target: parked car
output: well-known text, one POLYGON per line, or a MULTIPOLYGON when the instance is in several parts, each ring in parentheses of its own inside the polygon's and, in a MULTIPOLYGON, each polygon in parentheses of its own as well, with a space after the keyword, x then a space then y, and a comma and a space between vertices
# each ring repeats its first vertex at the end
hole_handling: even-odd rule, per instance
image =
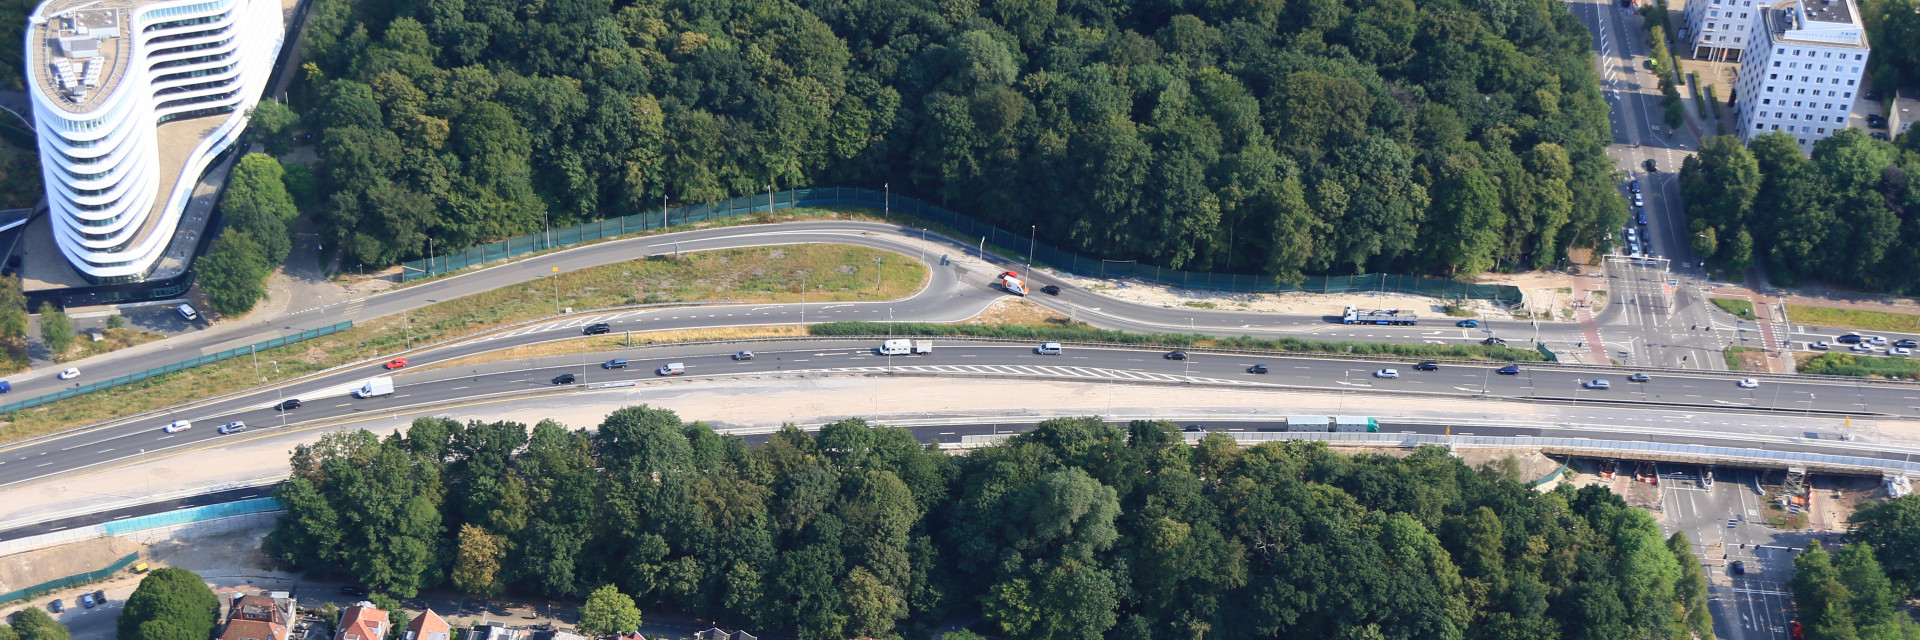
POLYGON ((1636 212, 1636 220, 1637 224, 1644 226, 1649 224, 1648 219, 1644 210, 1636 212))
POLYGON ((1260 374, 1268 374, 1269 372, 1268 366, 1264 364, 1256 364, 1247 369, 1247 373, 1260 374))
POLYGON ((1427 371, 1437 371, 1439 368, 1439 362, 1430 360, 1418 363, 1413 366, 1414 370, 1427 371))
POLYGON ((1610 381, 1603 379, 1586 380, 1582 385, 1584 388, 1594 390, 1603 390, 1610 389, 1610 381))
POLYGON ((283 412, 299 408, 304 405, 300 399, 294 398, 296 399, 288 399, 282 402, 278 407, 279 410, 283 412))
POLYGON ((1046 285, 1041 288, 1041 292, 1051 295, 1058 296, 1061 290, 1057 285, 1046 285))
POLYGON ((1736 575, 1742 575, 1746 573, 1744 561, 1735 561, 1730 566, 1732 573, 1736 575))
POLYGON ((1631 191, 1635 193, 1640 193, 1641 189, 1638 179, 1637 178, 1630 181, 1630 185, 1631 191))
POLYGON ((405 358, 395 358, 385 363, 384 368, 390 370, 402 368, 409 365, 409 361, 405 358))
POLYGON ((1163 355, 1164 359, 1175 360, 1186 360, 1188 357, 1185 351, 1176 350, 1163 355))
POLYGON ((247 429, 247 425, 240 421, 234 421, 222 426, 216 431, 221 434, 229 434, 242 432, 247 429))
POLYGON ((83 606, 83 608, 90 609, 94 607, 95 603, 91 594, 84 593, 80 596, 79 600, 83 606))
POLYGON ((1635 373, 1630 375, 1627 379, 1632 382, 1636 382, 1641 383, 1648 382, 1652 379, 1647 374, 1641 373, 1635 373))
POLYGON ((93 595, 97 604, 104 604, 108 601, 104 590, 96 590, 93 595))
POLYGON ((1462 320, 1456 323, 1457 327, 1468 328, 1478 328, 1480 325, 1479 321, 1475 319, 1468 319, 1466 320, 1462 320))
POLYGON ((178 433, 191 429, 191 422, 188 420, 177 420, 167 425, 163 428, 163 432, 168 433, 178 433))
POLYGON ((629 363, 627 359, 621 358, 617 358, 606 361, 602 365, 602 369, 623 369, 627 368, 629 363))
POLYGON ((62 599, 56 599, 48 603, 47 607, 50 612, 57 614, 64 612, 64 605, 62 599))
POLYGON ((1389 368, 1379 370, 1373 373, 1373 377, 1378 378, 1395 379, 1399 377, 1399 373, 1396 369, 1389 368))
POLYGON ((1741 388, 1745 388, 1750 389, 1759 387, 1759 381, 1754 378, 1747 378, 1738 381, 1737 385, 1741 388))
POLYGON ((748 350, 742 350, 732 355, 732 359, 736 361, 750 361, 754 360, 754 353, 748 350))
POLYGON ((341 595, 354 596, 364 596, 368 595, 368 591, 363 588, 355 586, 341 586, 338 591, 341 595))
POLYGON ((57 377, 62 380, 67 380, 80 376, 80 370, 76 368, 68 368, 59 373, 57 377))
POLYGON ((573 384, 578 381, 578 377, 574 374, 570 373, 566 373, 555 377, 551 381, 552 384, 557 385, 573 384))
POLYGON ((1869 128, 1882 129, 1887 128, 1887 120, 1879 115, 1870 114, 1865 117, 1869 128))
POLYGON ((597 335, 609 333, 611 329, 609 324, 605 323, 596 323, 585 328, 583 332, 586 335, 597 335))
POLYGON ((1520 367, 1517 365, 1508 365, 1496 370, 1496 373, 1503 375, 1518 375, 1520 372, 1520 367))

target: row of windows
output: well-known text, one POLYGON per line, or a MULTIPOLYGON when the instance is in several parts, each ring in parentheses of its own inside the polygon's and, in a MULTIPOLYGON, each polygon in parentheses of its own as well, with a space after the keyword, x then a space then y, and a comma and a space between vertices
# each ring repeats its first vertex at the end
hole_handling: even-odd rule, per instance
POLYGON ((147 56, 150 58, 185 52, 215 48, 224 46, 232 42, 234 38, 230 37, 224 40, 168 48, 155 51, 147 56))
MULTIPOLYGON (((1845 122, 1845 116, 1832 116, 1830 121, 1829 116, 1823 115, 1819 117, 1819 122, 1845 122)), ((1801 119, 1801 114, 1790 114, 1783 112, 1775 112, 1774 116, 1776 119, 1783 116, 1790 120, 1797 120, 1801 119)), ((1765 111, 1759 111, 1758 116, 1762 118, 1768 117, 1769 112, 1765 111)), ((1810 121, 1814 120, 1814 115, 1808 114, 1805 119, 1810 121)))
POLYGON ((200 77, 225 73, 233 69, 234 65, 230 64, 226 66, 206 69, 199 69, 191 71, 164 75, 158 77, 153 80, 153 84, 161 84, 169 81, 187 78, 200 77))
POLYGON ((187 119, 206 116, 226 113, 230 113, 235 110, 235 105, 227 105, 223 106, 208 108, 166 115, 157 119, 156 124, 163 124, 174 120, 187 119))
MULTIPOLYGON (((1795 93, 1794 88, 1789 87, 1780 89, 1779 93, 1787 94, 1791 94, 1795 93)), ((1765 90, 1770 93, 1775 92, 1776 87, 1772 85, 1766 85, 1765 90)), ((1805 88, 1800 88, 1796 91, 1801 95, 1806 95, 1808 90, 1805 88)), ((1818 96, 1820 91, 1816 89, 1813 95, 1818 96)), ((1833 96, 1833 91, 1829 90, 1827 96, 1833 96)), ((1847 97, 1851 97, 1851 92, 1846 92, 1847 97)), ((1849 80, 1849 86, 1853 81, 1849 80)))
MULTIPOLYGON (((1729 24, 1728 27, 1729 28, 1744 32, 1746 29, 1746 25, 1737 25, 1729 24)), ((1716 23, 1706 23, 1706 29, 1711 30, 1716 29, 1716 23)))
POLYGON ((157 97, 174 94, 218 87, 232 84, 234 80, 232 78, 224 79, 177 86, 159 90, 155 92, 154 96, 157 97))
MULTIPOLYGON (((176 16, 201 13, 218 9, 223 5, 230 4, 232 0, 216 0, 211 2, 207 2, 191 5, 158 9, 145 13, 142 18, 151 20, 158 19, 164 19, 176 16)), ((149 26, 144 30, 151 31, 158 27, 163 27, 172 23, 165 22, 149 26)))
MULTIPOLYGON (((1789 62, 1784 66, 1790 69, 1799 68, 1803 68, 1810 71, 1814 69, 1814 63, 1806 63, 1805 67, 1800 67, 1799 63, 1789 62)), ((1832 65, 1832 71, 1848 71, 1849 67, 1842 65, 1832 65)), ((1850 69, 1852 73, 1860 73, 1861 67, 1853 65, 1850 69)), ((1773 62, 1773 67, 1777 68, 1782 67, 1782 62, 1777 60, 1773 62)), ((1818 70, 1823 71, 1829 70, 1829 65, 1821 64, 1818 70)))
POLYGON ((170 101, 162 103, 156 107, 157 111, 191 104, 213 102, 229 99, 238 94, 238 89, 222 94, 214 94, 170 101))
MULTIPOLYGON (((1772 125, 1768 125, 1756 123, 1755 130, 1767 130, 1769 126, 1773 130, 1777 131, 1781 129, 1781 125, 1776 124, 1772 125)), ((1805 133, 1814 132, 1815 127, 1801 125, 1798 132, 1805 133)), ((1787 125, 1785 129, 1789 132, 1794 132, 1797 128, 1793 125, 1787 125)), ((1818 128, 1817 134, 1827 134, 1827 128, 1818 128)), ((1808 140, 1804 139, 1799 139, 1799 144, 1803 146, 1808 145, 1808 140)))
POLYGON ((231 56, 231 52, 227 53, 214 54, 157 63, 150 67, 151 70, 156 70, 209 62, 215 62, 227 59, 231 56))
POLYGON ((224 33, 230 29, 231 25, 218 27, 220 28, 198 31, 194 31, 183 33, 156 37, 147 41, 148 45, 153 45, 168 42, 200 37, 204 37, 216 35, 224 33))
MULTIPOLYGON (((1804 55, 1808 57, 1820 58, 1823 52, 1815 51, 1804 55)), ((1803 49, 1794 49, 1791 55, 1798 56, 1803 56, 1803 49)), ((1858 61, 1864 60, 1864 54, 1853 54, 1853 60, 1858 61)), ((1826 51, 1823 58, 1830 59, 1835 57, 1834 52, 1826 51)), ((1787 50, 1783 47, 1776 50, 1776 54, 1785 55, 1787 50)), ((1847 54, 1842 53, 1839 57, 1844 60, 1847 54)))
MULTIPOLYGON (((1720 11, 1717 10, 1709 11, 1710 17, 1720 17, 1720 11)), ((1737 17, 1740 18, 1747 18, 1750 14, 1747 12, 1740 12, 1737 17)), ((1726 17, 1730 18, 1735 17, 1732 11, 1728 11, 1726 17)))
MULTIPOLYGON (((1832 109, 1847 110, 1848 108, 1844 102, 1837 105, 1833 103, 1827 103, 1825 109, 1832 109)), ((1763 98, 1762 105, 1769 105, 1773 104, 1773 99, 1769 98, 1763 98)), ((1820 108, 1818 103, 1810 103, 1805 106, 1808 108, 1820 108)), ((1794 101, 1792 106, 1797 107, 1801 107, 1803 101, 1794 101)), ((1785 107, 1787 100, 1783 99, 1780 102, 1780 106, 1785 107)), ((1849 92, 1848 97, 1851 97, 1849 92)))

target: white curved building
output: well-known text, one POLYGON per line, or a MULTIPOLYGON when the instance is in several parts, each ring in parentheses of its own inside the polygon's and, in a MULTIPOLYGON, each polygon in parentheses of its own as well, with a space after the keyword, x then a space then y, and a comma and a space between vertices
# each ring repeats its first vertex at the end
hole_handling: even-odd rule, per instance
POLYGON ((246 112, 258 101, 275 62, 285 32, 282 0, 45 0, 28 20, 25 57, 53 237, 72 268, 96 284, 138 281, 154 270, 168 246, 194 187, 208 167, 243 131, 246 112))

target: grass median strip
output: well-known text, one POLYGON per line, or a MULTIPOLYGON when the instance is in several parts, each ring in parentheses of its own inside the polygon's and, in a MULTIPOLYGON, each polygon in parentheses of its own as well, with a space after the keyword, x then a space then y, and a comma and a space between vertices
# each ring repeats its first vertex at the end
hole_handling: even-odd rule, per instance
MULTIPOLYGON (((6 415, 0 426, 0 442, 12 442, 77 426, 104 421, 302 375, 416 346, 479 333, 508 324, 553 315, 556 304, 555 278, 543 278, 426 306, 405 314, 371 319, 343 332, 284 347, 76 397, 6 415)), ((926 280, 927 270, 923 264, 891 252, 851 245, 805 244, 686 253, 678 259, 660 258, 626 261, 557 275, 558 306, 586 309, 655 302, 718 300, 773 303, 799 302, 803 277, 807 302, 895 300, 917 291, 926 280)))
POLYGON ((1907 380, 1920 379, 1920 361, 1902 357, 1864 356, 1833 352, 1827 352, 1815 357, 1797 361, 1797 368, 1800 373, 1814 375, 1833 375, 1907 380))
POLYGON ((835 322, 809 326, 813 336, 897 335, 965 336, 1040 341, 1096 342, 1129 345, 1161 345, 1298 352, 1396 356, 1412 358, 1452 358, 1500 361, 1542 361, 1545 357, 1537 351, 1485 345, 1450 345, 1315 341, 1292 338, 1267 339, 1246 336, 1226 338, 1184 333, 1146 334, 1093 328, 1081 323, 1053 326, 1015 325, 954 325, 915 323, 835 322))
POLYGON ((1716 306, 1729 313, 1743 319, 1754 319, 1753 303, 1749 300, 1739 299, 1715 298, 1710 301, 1716 306))
POLYGON ((1788 316, 1794 324, 1837 327, 1851 329, 1908 333, 1920 333, 1920 315, 1845 308, 1793 305, 1788 305, 1788 316))

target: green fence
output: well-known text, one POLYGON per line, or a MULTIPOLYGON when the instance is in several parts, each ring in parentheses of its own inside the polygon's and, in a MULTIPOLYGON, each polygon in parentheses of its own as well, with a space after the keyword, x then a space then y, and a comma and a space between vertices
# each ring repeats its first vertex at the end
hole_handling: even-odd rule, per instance
POLYGON ((1043 244, 1033 244, 1025 237, 907 197, 893 198, 883 192, 856 188, 822 187, 735 198, 720 202, 670 208, 574 226, 487 244, 453 254, 403 263, 403 280, 412 280, 549 249, 671 226, 795 207, 845 205, 884 208, 920 218, 951 228, 971 239, 980 238, 1025 261, 1025 247, 1033 246, 1031 260, 1086 277, 1139 279, 1170 286, 1243 292, 1295 292, 1336 293, 1376 291, 1415 294, 1450 299, 1486 299, 1517 305, 1522 295, 1516 287, 1501 285, 1477 285, 1444 279, 1386 274, 1351 276, 1312 276, 1297 284, 1284 283, 1268 275, 1205 273, 1167 269, 1130 260, 1122 261, 1088 258, 1043 244))
POLYGON ((9 413, 50 403, 155 377, 299 342, 343 331, 351 327, 353 322, 347 321, 324 327, 304 331, 300 333, 276 338, 246 346, 194 358, 99 382, 84 384, 52 394, 47 394, 0 406, 0 414, 9 413))
POLYGON ((0 594, 0 603, 5 603, 26 598, 33 594, 44 593, 68 587, 90 583, 108 577, 138 560, 138 552, 130 554, 103 568, 49 581, 18 590, 0 594))

